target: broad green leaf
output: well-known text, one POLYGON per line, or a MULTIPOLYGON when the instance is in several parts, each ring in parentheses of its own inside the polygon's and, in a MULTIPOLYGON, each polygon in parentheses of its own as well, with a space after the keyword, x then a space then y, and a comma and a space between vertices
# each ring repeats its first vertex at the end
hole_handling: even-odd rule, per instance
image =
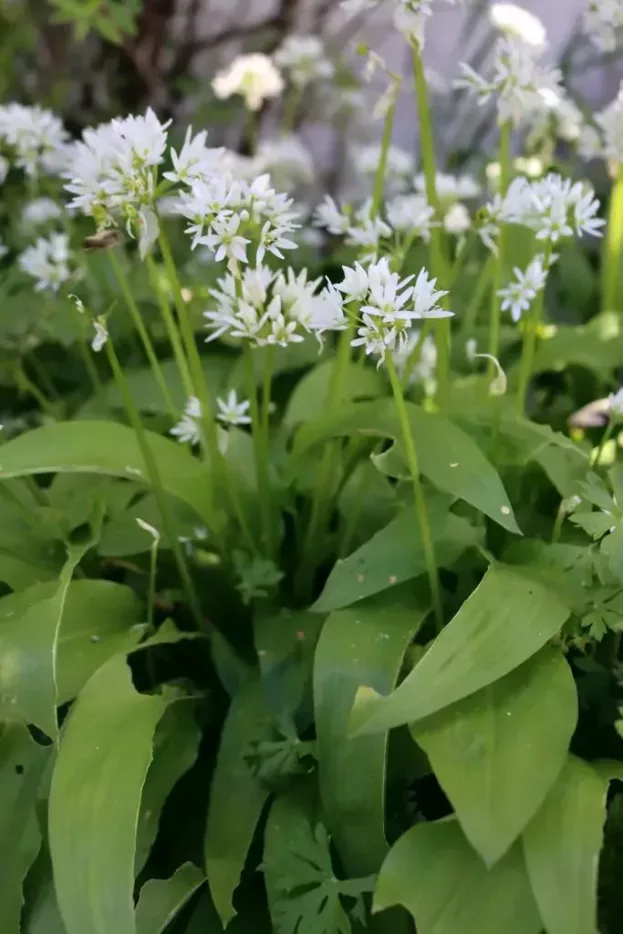
POLYGON ((570 755, 565 766, 542 806, 524 833, 524 853, 532 889, 548 934, 594 934, 597 930, 597 877, 599 856, 603 841, 603 831, 606 815, 606 797, 608 789, 608 778, 594 770, 590 765, 570 755))
MULTIPOLYGON (((443 416, 429 413, 411 403, 406 403, 411 430, 415 439, 421 473, 437 488, 469 503, 511 532, 520 533, 509 500, 497 472, 471 437, 455 424, 443 416)), ((401 447, 402 442, 401 429, 392 400, 385 399, 343 406, 338 413, 304 424, 295 437, 294 460, 302 458, 310 447, 333 437, 360 434, 364 436, 391 438, 401 447)))
POLYGON ((365 732, 381 732, 393 727, 418 721, 478 691, 512 671, 537 652, 561 627, 569 616, 570 610, 556 593, 517 571, 500 565, 491 566, 480 584, 437 638, 421 660, 397 689, 385 699, 368 689, 359 690, 353 714, 353 725, 365 732))
MULTIPOLYGON (((415 509, 408 508, 347 558, 337 561, 320 596, 312 608, 317 612, 328 612, 348 606, 374 594, 426 573, 426 563, 415 509)), ((447 506, 433 506, 428 514, 435 544, 435 556, 439 567, 450 567, 465 550, 479 542, 480 533, 466 520, 448 511, 447 506)))
POLYGON ((571 670, 560 652, 545 647, 540 653, 503 678, 412 727, 414 738, 427 754, 436 776, 453 806, 465 835, 487 864, 491 865, 506 853, 537 811, 560 773, 567 759, 569 743, 577 721, 577 694, 571 670))
POLYGON ((166 700, 161 696, 139 694, 133 687, 130 672, 124 657, 114 656, 93 675, 76 701, 64 730, 52 778, 49 806, 49 840, 57 895, 67 934, 136 934, 133 896, 136 835, 142 791, 152 756, 152 743, 156 727, 166 707, 166 700))
POLYGON ((66 930, 63 924, 56 897, 49 853, 47 849, 43 846, 28 876, 25 889, 26 899, 22 914, 22 929, 21 934, 66 934, 66 930))
POLYGON ((0 600, 0 719, 19 720, 35 724, 51 738, 56 738, 58 730, 56 708, 59 701, 57 665, 60 633, 69 589, 75 568, 89 547, 90 543, 85 545, 68 547, 68 558, 57 583, 36 585, 24 594, 12 594, 0 600))
POLYGON ((309 785, 304 784, 276 799, 269 813, 265 831, 263 864, 268 902, 275 934, 350 934, 351 925, 340 896, 345 895, 356 898, 373 887, 374 876, 341 882, 337 880, 331 857, 329 835, 320 820, 315 796, 309 785))
POLYGON ((136 934, 163 934, 168 925, 205 880, 203 873, 190 862, 179 867, 170 879, 152 879, 145 883, 141 889, 139 900, 136 909, 136 934))
MULTIPOLYGON (((290 397, 284 419, 284 425, 291 428, 302 422, 306 422, 321 415, 326 408, 332 375, 337 362, 334 358, 322 362, 309 371, 299 382, 290 397)), ((373 398, 384 393, 387 385, 378 371, 352 363, 349 368, 345 383, 347 397, 344 401, 349 402, 359 398, 373 398)))
POLYGON ((520 844, 516 846, 493 867, 488 869, 466 839, 456 821, 419 824, 407 831, 392 848, 380 871, 374 897, 374 910, 382 910, 398 904, 403 905, 415 918, 418 934, 536 934, 541 934, 542 924, 529 885, 520 844))
POLYGON ((572 364, 585 367, 608 378, 621 361, 620 344, 622 335, 620 315, 609 311, 592 318, 588 325, 572 326, 558 325, 549 329, 549 338, 540 341, 535 355, 534 372, 540 372, 547 370, 561 371, 572 364))
POLYGON ((35 807, 38 789, 50 752, 50 747, 42 747, 35 743, 25 726, 14 724, 5 724, 0 735, 0 850, 3 855, 0 877, 0 913, 2 934, 20 934, 20 918, 23 901, 23 882, 40 849, 41 839, 35 807))
POLYGON ((153 745, 153 758, 149 768, 142 793, 140 813, 137 829, 136 856, 135 870, 136 874, 143 868, 157 835, 160 817, 163 806, 170 792, 181 777, 194 763, 197 757, 201 734, 196 720, 194 704, 180 702, 172 705, 166 710, 156 730, 153 745))
POLYGON ((293 717, 305 700, 307 692, 311 692, 311 680, 315 648, 323 621, 322 617, 306 610, 292 610, 284 608, 278 611, 256 612, 253 619, 254 641, 268 705, 275 714, 293 717))
MULTIPOLYGON (((103 421, 56 422, 36 429, 3 444, 0 455, 0 479, 44 473, 92 473, 121 477, 149 485, 148 473, 134 432, 124 425, 103 421)), ((203 464, 178 443, 151 432, 146 432, 148 442, 156 459, 164 490, 185 502, 207 521, 211 518, 209 489, 210 479, 203 464)))
POLYGON ((349 715, 357 688, 364 681, 381 694, 388 694, 395 685, 406 648, 428 612, 415 604, 408 589, 402 588, 391 594, 369 599, 356 607, 333 612, 325 622, 316 651, 314 671, 314 694, 319 782, 324 818, 347 872, 352 875, 364 875, 377 871, 388 850, 384 828, 387 734, 354 738, 348 736, 349 715))
POLYGON ((268 798, 268 792, 253 778, 244 755, 252 741, 272 738, 269 732, 269 719, 263 687, 259 680, 253 679, 244 684, 235 695, 226 719, 222 735, 210 793, 205 843, 206 872, 213 901, 223 925, 226 926, 236 913, 232 902, 234 891, 238 885, 255 829, 268 798))
MULTIPOLYGON (((208 890, 204 889, 201 894, 187 926, 184 930, 184 934, 222 934, 223 928, 215 908, 208 890)), ((229 931, 233 931, 236 922, 235 918, 229 931)))

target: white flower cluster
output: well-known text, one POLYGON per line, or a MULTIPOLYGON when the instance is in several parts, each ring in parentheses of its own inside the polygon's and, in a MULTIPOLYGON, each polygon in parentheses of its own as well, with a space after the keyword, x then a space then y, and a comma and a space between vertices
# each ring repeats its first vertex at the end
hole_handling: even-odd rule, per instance
MULTIPOLYGON (((201 403, 197 397, 191 396, 187 401, 182 417, 178 423, 170 430, 170 434, 177 438, 180 443, 190 444, 194 446, 199 444, 201 437, 201 430, 200 423, 202 414, 201 403)), ((251 424, 251 419, 249 415, 250 403, 247 399, 238 401, 236 390, 230 390, 225 400, 217 396, 217 420, 228 427, 237 427, 251 424)), ((219 446, 223 454, 223 451, 219 438, 219 446)))
POLYGON ((212 82, 212 87, 217 97, 221 99, 227 99, 235 94, 243 96, 247 109, 254 112, 260 110, 265 100, 280 96, 284 89, 285 85, 282 75, 276 67, 271 58, 261 53, 256 53, 238 56, 227 68, 217 74, 212 82))
MULTIPOLYGON (((326 229, 329 234, 345 236, 345 244, 358 247, 361 252, 360 258, 362 262, 371 262, 375 260, 380 241, 392 236, 392 227, 378 215, 373 216, 371 198, 355 211, 341 209, 329 195, 316 207, 313 217, 315 226, 326 229)), ((425 217, 420 216, 419 220, 423 227, 422 236, 428 237, 428 226, 425 217)))
POLYGON ((27 228, 42 226, 62 216, 62 210, 58 202, 48 197, 40 197, 28 202, 24 207, 22 211, 21 220, 22 225, 27 228))
POLYGON ((399 194, 387 202, 386 211, 388 220, 392 228, 397 232, 410 234, 414 237, 419 237, 427 243, 430 239, 430 232, 433 224, 434 210, 429 204, 425 196, 419 193, 399 194))
POLYGON ((448 293, 435 290, 436 280, 431 278, 423 267, 412 285, 413 275, 404 279, 390 270, 388 259, 384 258, 366 268, 357 262, 353 267, 343 267, 344 279, 336 288, 327 287, 333 295, 337 292, 342 294, 341 301, 346 314, 356 329, 356 335, 351 342, 352 346, 363 346, 366 355, 377 356, 379 367, 388 351, 401 350, 407 344, 409 332, 415 320, 450 317, 454 313, 442 309, 437 302, 448 293))
POLYGON ((588 6, 584 14, 583 23, 585 32, 602 52, 610 52, 616 50, 618 35, 623 28, 623 0, 589 0, 588 6))
POLYGON ((12 165, 22 170, 30 177, 34 177, 41 173, 51 175, 60 174, 65 163, 68 136, 60 119, 52 112, 37 106, 26 106, 16 103, 11 103, 0 106, 0 183, 2 183, 12 165))
POLYGON ((249 341, 253 347, 276 345, 283 347, 303 341, 305 333, 321 334, 325 330, 340 330, 345 324, 340 308, 338 314, 334 313, 324 296, 318 296, 317 291, 320 280, 308 281, 306 269, 297 275, 290 269, 278 274, 260 264, 257 268, 246 268, 239 280, 230 274, 219 280, 219 288, 210 292, 216 303, 216 309, 206 311, 204 315, 212 332, 206 340, 211 341, 225 334, 233 338, 249 341))
POLYGON ((616 164, 623 164, 623 84, 622 82, 617 98, 595 117, 595 121, 602 135, 598 147, 598 151, 604 158, 613 160, 616 164))
POLYGON ((49 238, 39 237, 36 242, 21 253, 18 259, 19 269, 36 280, 35 291, 56 291, 72 277, 71 265, 71 254, 68 235, 61 233, 52 233, 49 238))
POLYGON ((564 179, 556 173, 549 173, 545 178, 529 181, 522 176, 511 183, 504 199, 499 194, 483 210, 479 233, 484 243, 494 251, 501 224, 516 224, 525 226, 535 231, 536 238, 554 244, 567 237, 584 235, 601 236, 601 229, 606 221, 596 216, 600 206, 591 187, 581 182, 574 183, 569 179, 564 179))
POLYGON ((531 46, 515 36, 505 36, 497 40, 494 58, 493 75, 487 80, 466 63, 461 63, 462 78, 455 80, 455 86, 476 92, 479 105, 485 105, 492 97, 496 98, 499 124, 510 121, 516 126, 522 125, 536 113, 542 112, 545 106, 544 95, 551 94, 563 95, 560 69, 540 64, 541 52, 539 47, 531 46))
MULTIPOLYGON (((394 25, 408 40, 416 42, 422 49, 425 39, 425 28, 426 20, 432 15, 434 6, 439 4, 439 0, 342 0, 341 6, 347 13, 354 15, 367 11, 382 3, 389 6, 393 13, 394 25)), ((446 4, 461 3, 463 0, 445 0, 446 4)))
POLYGON ((523 313, 527 311, 539 292, 545 288, 549 271, 543 254, 538 254, 530 263, 524 272, 515 266, 513 272, 516 279, 506 287, 499 290, 497 294, 502 298, 501 311, 509 310, 513 321, 519 321, 523 313))
POLYGON ((294 85, 301 88, 318 81, 328 80, 333 77, 335 70, 333 63, 327 58, 323 43, 318 36, 310 35, 291 35, 286 37, 274 55, 275 64, 286 73, 294 85))

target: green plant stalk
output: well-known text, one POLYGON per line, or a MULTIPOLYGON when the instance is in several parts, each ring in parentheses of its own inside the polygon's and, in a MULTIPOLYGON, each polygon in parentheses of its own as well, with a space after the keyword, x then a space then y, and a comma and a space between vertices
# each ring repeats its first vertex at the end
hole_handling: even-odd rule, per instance
POLYGON ((604 241, 602 261, 602 311, 622 310, 617 307, 617 292, 620 276, 620 266, 622 261, 623 245, 623 165, 619 165, 612 190, 608 212, 607 233, 604 241))
POLYGON ((433 608, 438 631, 442 629, 444 624, 441 594, 433 541, 424 492, 421 483, 415 440, 411 428, 400 381, 390 352, 388 350, 385 360, 400 424, 409 469, 413 487, 415 506, 430 586, 433 608))
POLYGON ((401 383, 404 392, 409 386, 413 370, 418 363, 420 359, 424 343, 431 331, 433 326, 433 319, 425 319, 418 335, 418 338, 406 361, 403 372, 401 383))
MULTIPOLYGON (((255 376, 253 357, 253 350, 248 342, 243 351, 248 398, 250 402, 251 428, 258 492, 263 541, 268 556, 272 557, 274 553, 274 548, 272 522, 272 508, 269 472, 269 462, 268 438, 265 429, 265 415, 260 413, 255 376)), ((267 408, 263 399, 263 411, 267 408)))
POLYGON ((154 614, 156 593, 157 565, 158 550, 159 540, 155 537, 150 548, 150 562, 148 592, 148 605, 147 620, 150 631, 154 632, 154 614))
MULTIPOLYGON (((546 283, 544 288, 540 291, 533 303, 526 317, 526 324, 519 367, 519 382, 516 403, 516 413, 519 417, 523 417, 525 412, 525 401, 527 390, 532 374, 536 344, 537 334, 543 311, 546 283)), ((548 270, 552 251, 552 244, 548 240, 544 253, 544 266, 548 270)))
POLYGON ((16 381, 18 389, 29 394, 36 400, 43 412, 55 419, 59 416, 56 405, 45 394, 30 378, 26 373, 21 362, 17 366, 15 371, 16 375, 16 381))
POLYGON ((105 346, 111 369, 139 445, 149 479, 154 491, 162 519, 163 526, 167 539, 171 545, 185 593, 199 629, 204 630, 204 621, 200 606, 188 567, 172 522, 155 456, 152 451, 138 411, 133 401, 129 386, 111 340, 109 336, 105 346))
POLYGON ((494 270, 495 260, 494 256, 490 255, 481 270, 473 291, 472 298, 463 316, 460 333, 463 338, 471 334, 477 320, 478 312, 481 307, 494 270))
MULTIPOLYGON (((505 224, 501 224, 498 242, 498 250, 495 260, 491 298, 489 329, 488 353, 498 359, 500 350, 501 310, 501 302, 498 292, 504 285, 504 276, 506 236, 505 224)), ((510 175, 510 147, 512 127, 511 122, 507 121, 501 126, 500 137, 500 195, 504 197, 508 187, 510 175)), ((494 379, 496 374, 495 362, 488 360, 488 375, 490 380, 494 379)))
POLYGON ((179 414, 172 399, 150 337, 133 295, 126 274, 113 248, 108 253, 109 260, 134 324, 139 335, 155 379, 164 399, 168 412, 172 419, 177 420, 179 414))
POLYGON ((303 87, 300 85, 293 84, 287 97, 281 127, 281 131, 283 135, 293 132, 296 127, 296 123, 303 96, 303 87))
MULTIPOLYGON (((420 49, 416 41, 412 43, 413 68, 419 125, 422 162, 425 179, 427 200, 435 212, 435 221, 440 221, 440 204, 436 187, 436 161, 428 91, 420 49)), ((437 350, 437 395, 440 406, 446 402, 449 390, 450 351, 451 333, 449 319, 443 318, 435 321, 435 330, 437 350)), ((438 226, 431 229, 430 252, 431 275, 437 280, 437 287, 442 288, 445 270, 445 261, 443 252, 442 231, 438 226)))
POLYGON ((95 396, 103 397, 103 385, 98 372, 85 336, 83 316, 76 308, 74 311, 74 317, 76 324, 76 329, 78 348, 92 386, 93 392, 95 396))
POLYGON ((193 383, 188 363, 185 355, 184 348, 176 323, 170 307, 168 298, 161 287, 159 281, 158 268, 152 256, 147 254, 146 261, 151 282, 157 298, 161 314, 174 355, 186 397, 194 395, 193 383))
POLYGON ((616 420, 611 416, 606 427, 597 450, 595 458, 593 463, 596 468, 598 468, 606 445, 610 439, 616 425, 616 420))
POLYGON ((373 191, 371 211, 371 217, 374 218, 378 216, 384 199, 384 189, 388 158, 389 148, 390 148, 396 109, 396 97, 394 97, 385 117, 383 134, 381 144, 381 150, 379 162, 375 176, 373 191))

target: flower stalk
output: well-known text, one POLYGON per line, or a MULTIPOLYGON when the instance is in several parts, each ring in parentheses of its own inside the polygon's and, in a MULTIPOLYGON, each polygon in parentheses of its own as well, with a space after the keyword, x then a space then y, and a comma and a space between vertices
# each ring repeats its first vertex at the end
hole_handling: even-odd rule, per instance
POLYGON ((622 310, 617 307, 618 299, 618 290, 620 279, 620 267, 623 257, 623 164, 619 166, 612 190, 608 214, 607 231, 605 239, 602 260, 603 264, 602 285, 602 311, 622 310))
MULTIPOLYGON (((498 293, 504 283, 505 252, 506 246, 506 233, 505 224, 501 224, 498 241, 498 247, 493 274, 493 286, 491 296, 488 349, 488 353, 495 358, 499 357, 501 319, 501 301, 498 293)), ((502 124, 500 134, 500 195, 503 199, 508 189, 510 178, 510 148, 512 125, 509 120, 502 124)), ((488 366, 490 380, 495 378, 495 364, 490 359, 488 366)))

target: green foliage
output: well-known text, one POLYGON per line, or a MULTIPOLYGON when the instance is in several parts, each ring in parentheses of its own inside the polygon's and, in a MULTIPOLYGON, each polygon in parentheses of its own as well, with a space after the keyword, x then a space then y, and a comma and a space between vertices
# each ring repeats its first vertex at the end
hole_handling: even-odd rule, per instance
POLYGON ((141 0, 48 0, 53 10, 53 22, 69 24, 73 27, 77 39, 83 39, 92 31, 99 33, 101 37, 112 43, 120 44, 126 35, 132 35, 136 29, 136 23, 142 7, 141 0))

